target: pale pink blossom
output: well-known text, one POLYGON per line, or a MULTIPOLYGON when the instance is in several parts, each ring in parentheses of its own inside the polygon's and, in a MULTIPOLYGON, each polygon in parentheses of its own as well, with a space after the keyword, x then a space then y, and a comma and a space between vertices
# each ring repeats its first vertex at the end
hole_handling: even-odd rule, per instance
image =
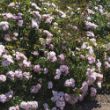
POLYGON ((78 100, 81 101, 85 100, 84 99, 84 94, 79 94, 78 100))
POLYGON ((16 58, 16 60, 27 60, 27 58, 24 54, 20 52, 16 52, 15 54, 16 58))
POLYGON ((24 110, 37 110, 38 108, 38 102, 36 101, 26 101, 28 102, 22 101, 20 104, 20 108, 24 110))
POLYGON ((16 106, 9 107, 9 110, 20 110, 19 106, 18 105, 16 106))
POLYGON ((31 67, 31 62, 26 60, 23 60, 23 66, 26 67, 31 67))
POLYGON ((6 80, 6 76, 2 74, 1 76, 0 74, 0 82, 5 82, 6 80))
POLYGON ((69 72, 69 67, 66 65, 60 65, 60 70, 63 74, 67 75, 69 72))
POLYGON ((42 86, 41 84, 37 84, 37 85, 32 86, 30 90, 30 92, 35 94, 38 93, 42 86))
POLYGON ((58 61, 57 60, 56 53, 54 51, 50 51, 47 55, 47 59, 52 62, 58 61))
POLYGON ((104 65, 106 69, 110 68, 110 64, 107 60, 106 62, 105 60, 104 65))
POLYGON ((4 31, 7 31, 9 28, 9 23, 6 21, 1 21, 0 24, 0 29, 4 31))
POLYGON ((32 76, 30 72, 23 72, 23 78, 27 80, 30 80, 28 79, 32 78, 32 76))
POLYGON ((53 17, 49 14, 45 14, 41 16, 43 17, 42 18, 45 22, 46 23, 51 24, 53 20, 53 17))
POLYGON ((0 56, 4 53, 6 52, 5 47, 4 45, 0 45, 0 56))
POLYGON ((4 57, 2 58, 6 60, 10 63, 14 63, 13 57, 10 55, 5 54, 1 57, 4 57))
POLYGON ((15 78, 22 79, 23 79, 23 74, 21 70, 16 70, 15 73, 15 78))
POLYGON ((38 73, 42 71, 40 70, 42 70, 40 65, 38 64, 39 65, 34 65, 33 69, 34 71, 34 72, 38 73))
POLYGON ((40 11, 41 9, 36 3, 32 2, 31 5, 31 6, 35 8, 35 9, 40 11))
POLYGON ((5 93, 6 97, 7 97, 7 101, 9 101, 11 98, 12 100, 12 98, 14 94, 14 93, 11 89, 9 92, 5 93))
POLYGON ((75 80, 72 78, 68 79, 67 79, 64 84, 66 87, 75 87, 75 80))
POLYGON ((60 54, 58 57, 61 62, 63 62, 65 59, 65 55, 64 54, 60 54))
POLYGON ((52 38, 47 38, 46 37, 45 42, 47 45, 51 44, 52 40, 52 38))
POLYGON ((7 98, 5 94, 1 94, 0 97, 0 102, 3 103, 7 102, 7 98))
POLYGON ((87 29, 96 29, 98 26, 94 23, 87 21, 85 22, 86 28, 87 29))
POLYGON ((54 79, 58 79, 56 80, 60 79, 61 74, 62 74, 60 70, 61 69, 56 69, 56 70, 55 74, 54 79))
POLYGON ((88 59, 87 57, 89 64, 91 64, 95 63, 96 60, 94 56, 88 56, 88 59))
POLYGON ((17 23, 19 27, 22 27, 24 22, 21 18, 20 21, 19 19, 17 23))
POLYGON ((48 69, 46 68, 43 69, 45 75, 46 74, 48 73, 48 69))
POLYGON ((86 95, 88 91, 88 84, 85 80, 82 84, 81 88, 80 88, 82 92, 83 95, 86 95))
POLYGON ((95 34, 91 31, 87 31, 86 34, 88 37, 95 37, 95 34))
POLYGON ((45 30, 43 31, 44 35, 47 35, 45 36, 50 38, 53 37, 53 34, 47 30, 45 30))
POLYGON ((34 19, 32 19, 32 26, 31 24, 32 28, 39 29, 39 25, 37 21, 34 19))
POLYGON ((7 72, 7 77, 12 80, 16 79, 15 78, 15 72, 11 71, 7 72))

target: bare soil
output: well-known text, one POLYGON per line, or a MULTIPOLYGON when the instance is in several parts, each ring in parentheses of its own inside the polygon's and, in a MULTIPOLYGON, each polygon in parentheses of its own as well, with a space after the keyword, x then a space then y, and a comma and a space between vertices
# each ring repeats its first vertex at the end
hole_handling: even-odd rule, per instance
MULTIPOLYGON (((76 110, 110 110, 110 95, 107 94, 99 94, 99 95, 97 95, 97 97, 95 99, 92 100, 87 100, 82 103, 81 103, 77 105, 76 108, 74 109, 73 110, 77 109, 76 110)), ((72 109, 71 109, 72 110, 72 109)))

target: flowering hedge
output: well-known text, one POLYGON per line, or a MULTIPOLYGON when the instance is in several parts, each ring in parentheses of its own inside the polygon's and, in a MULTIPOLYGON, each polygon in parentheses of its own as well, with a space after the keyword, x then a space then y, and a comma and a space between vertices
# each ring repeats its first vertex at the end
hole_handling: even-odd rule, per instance
POLYGON ((83 101, 86 96, 91 97, 96 97, 97 89, 102 87, 102 82, 104 81, 106 86, 109 87, 109 79, 110 57, 109 58, 110 44, 109 45, 110 38, 109 31, 110 31, 109 8, 110 4, 109 0, 95 0, 91 1, 73 0, 66 1, 66 0, 61 1, 57 0, 39 0, 35 1, 25 0, 26 1, 15 0, 14 2, 10 2, 5 1, 0 3, 0 22, 0 63, 1 61, 0 70, 0 109, 3 110, 40 110, 65 110, 65 108, 68 104, 73 105, 78 102, 83 101), (103 79, 103 73, 105 77, 103 79))

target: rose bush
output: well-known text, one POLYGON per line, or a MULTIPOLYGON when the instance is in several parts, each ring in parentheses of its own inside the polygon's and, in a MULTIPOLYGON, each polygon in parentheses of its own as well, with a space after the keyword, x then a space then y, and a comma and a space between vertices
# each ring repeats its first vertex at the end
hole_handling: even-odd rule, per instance
POLYGON ((12 2, 3 0, 0 4, 1 8, 0 9, 0 63, 1 61, 0 70, 0 109, 3 110, 38 110, 65 110, 65 108, 68 104, 73 105, 78 102, 83 101, 86 96, 91 97, 95 97, 98 89, 102 88, 102 81, 104 86, 109 88, 109 76, 110 60, 109 53, 110 49, 109 44, 110 37, 109 33, 110 29, 109 10, 110 2, 107 0, 95 0, 91 1, 73 0, 65 0, 61 1, 57 0, 24 0, 15 0, 12 2))

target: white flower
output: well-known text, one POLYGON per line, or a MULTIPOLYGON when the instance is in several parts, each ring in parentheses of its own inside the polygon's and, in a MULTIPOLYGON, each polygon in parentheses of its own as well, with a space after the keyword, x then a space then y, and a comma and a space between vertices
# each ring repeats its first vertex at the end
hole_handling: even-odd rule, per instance
POLYGON ((7 31, 9 28, 9 23, 6 21, 1 21, 0 24, 0 29, 4 30, 2 31, 7 31))
POLYGON ((86 95, 88 90, 88 84, 85 80, 82 84, 81 90, 83 95, 86 95))
POLYGON ((34 17, 35 17, 37 21, 40 21, 41 20, 41 16, 39 12, 40 11, 33 11, 32 13, 34 17))
POLYGON ((96 39, 95 38, 91 38, 90 41, 94 44, 92 45, 97 46, 96 39))
POLYGON ((53 17, 49 14, 45 14, 41 16, 43 17, 42 18, 45 22, 46 23, 51 24, 53 20, 53 17))
POLYGON ((42 84, 38 84, 33 86, 32 86, 30 90, 30 92, 35 94, 38 93, 42 86, 40 85, 42 84))
POLYGON ((12 80, 16 79, 15 78, 15 72, 11 71, 10 70, 7 74, 7 77, 12 80))
POLYGON ((92 85, 96 80, 96 73, 95 72, 93 73, 92 74, 88 76, 88 81, 87 79, 88 85, 92 85))
POLYGON ((80 100, 78 101, 83 101, 84 99, 84 95, 82 94, 80 94, 78 98, 80 100))
POLYGON ((94 73, 95 72, 95 68, 87 68, 86 76, 87 75, 88 76, 94 73))
POLYGON ((56 105, 59 109, 60 107, 60 110, 64 110, 65 105, 66 105, 65 101, 62 101, 58 100, 57 102, 56 100, 56 105))
POLYGON ((47 35, 45 36, 50 38, 53 37, 53 34, 47 30, 45 30, 43 31, 44 35, 47 35))
POLYGON ((45 41, 47 45, 51 44, 52 40, 52 38, 46 38, 45 41))
POLYGON ((48 69, 46 68, 44 68, 43 72, 44 70, 44 74, 47 74, 48 73, 48 69))
POLYGON ((57 60, 56 53, 54 51, 50 51, 47 55, 47 59, 51 61, 51 62, 55 62, 57 60))
POLYGON ((64 109, 66 102, 65 104, 64 96, 64 92, 62 92, 52 91, 53 95, 54 96, 50 99, 54 102, 55 102, 56 106, 62 110, 64 109))
POLYGON ((106 61, 105 62, 104 64, 106 69, 110 68, 110 63, 106 61))
POLYGON ((88 81, 87 79, 87 81, 88 85, 92 85, 96 80, 97 76, 97 74, 94 69, 95 68, 88 68, 86 73, 88 81))
POLYGON ((64 11, 58 10, 59 14, 61 17, 62 18, 66 18, 66 13, 62 12, 64 11))
POLYGON ((0 82, 5 82, 6 80, 6 76, 4 75, 0 75, 0 82))
POLYGON ((60 71, 66 75, 69 73, 69 69, 67 65, 60 65, 60 71))
POLYGON ((22 27, 24 22, 23 20, 18 20, 18 22, 17 23, 19 27, 22 27))
POLYGON ((41 71, 41 67, 38 63, 38 65, 35 65, 33 68, 34 72, 39 73, 41 71))
POLYGON ((5 48, 5 46, 4 45, 0 45, 0 56, 6 51, 5 48))
POLYGON ((28 80, 33 76, 29 73, 31 72, 23 72, 23 75, 24 79, 28 80))
POLYGON ((15 73, 15 78, 22 79, 23 79, 23 74, 21 70, 16 70, 15 73))
POLYGON ((16 60, 27 60, 27 58, 24 54, 20 52, 16 52, 15 54, 16 58, 16 60))
POLYGON ((92 46, 88 46, 87 49, 88 49, 88 53, 91 55, 95 54, 94 53, 93 47, 92 46))
POLYGON ((64 84, 66 87, 74 87, 75 85, 75 80, 72 78, 68 79, 67 79, 64 84))
POLYGON ((88 43, 86 42, 84 42, 81 47, 81 49, 87 49, 88 45, 88 43))
POLYGON ((10 55, 4 54, 2 57, 10 63, 14 63, 13 57, 10 55))
POLYGON ((12 90, 6 93, 5 94, 6 98, 7 96, 7 100, 8 102, 11 98, 12 100, 13 95, 13 91, 12 90))
POLYGON ((21 108, 25 110, 34 110, 38 109, 38 102, 36 101, 29 101, 27 102, 23 101, 22 103, 21 101, 20 108, 21 108))
POLYGON ((0 101, 1 103, 5 103, 7 100, 7 98, 5 94, 1 94, 0 97, 0 101))
POLYGON ((15 32, 12 34, 16 37, 18 37, 19 33, 18 35, 18 32, 15 32))
POLYGON ((95 12, 93 10, 89 9, 87 9, 89 15, 90 14, 95 14, 95 12))
POLYGON ((55 74, 54 79, 60 79, 61 74, 62 74, 60 70, 61 69, 56 69, 56 73, 55 74))
POLYGON ((20 110, 19 106, 11 106, 13 107, 9 107, 9 110, 20 110))
POLYGON ((100 89, 102 87, 103 75, 104 74, 101 74, 97 73, 97 85, 100 89))
POLYGON ((94 33, 91 31, 87 31, 86 33, 88 37, 95 37, 94 33))
POLYGON ((28 101, 27 103, 31 110, 36 110, 38 107, 38 102, 36 101, 28 101))
POLYGON ((101 63, 99 59, 98 58, 96 65, 99 71, 100 71, 102 63, 101 63))
POLYGON ((91 64, 95 63, 96 60, 94 56, 88 56, 88 59, 87 57, 89 64, 91 64))
POLYGON ((26 60, 23 60, 23 66, 26 67, 31 67, 31 62, 26 60))
POLYGON ((32 19, 32 28, 40 29, 39 28, 38 22, 34 19, 32 19))
POLYGON ((65 60, 65 58, 64 54, 61 54, 57 57, 59 57, 59 59, 61 62, 65 60))
POLYGON ((52 81, 49 81, 48 84, 48 89, 52 89, 53 88, 53 84, 52 81))
POLYGON ((86 28, 87 29, 96 29, 98 26, 95 24, 91 22, 87 21, 85 22, 86 28))
POLYGON ((91 16, 87 16, 86 19, 87 21, 91 21, 91 16))
POLYGON ((31 6, 35 8, 35 9, 40 11, 41 9, 42 8, 38 7, 36 3, 32 2, 31 5, 31 6))
POLYGON ((102 88, 102 81, 97 81, 97 86, 100 88, 102 88))
POLYGON ((26 109, 27 107, 27 102, 23 101, 22 101, 20 105, 20 109, 21 108, 25 110, 28 110, 26 109))
POLYGON ((10 19, 14 18, 14 15, 12 13, 4 13, 2 14, 6 19, 10 19))

